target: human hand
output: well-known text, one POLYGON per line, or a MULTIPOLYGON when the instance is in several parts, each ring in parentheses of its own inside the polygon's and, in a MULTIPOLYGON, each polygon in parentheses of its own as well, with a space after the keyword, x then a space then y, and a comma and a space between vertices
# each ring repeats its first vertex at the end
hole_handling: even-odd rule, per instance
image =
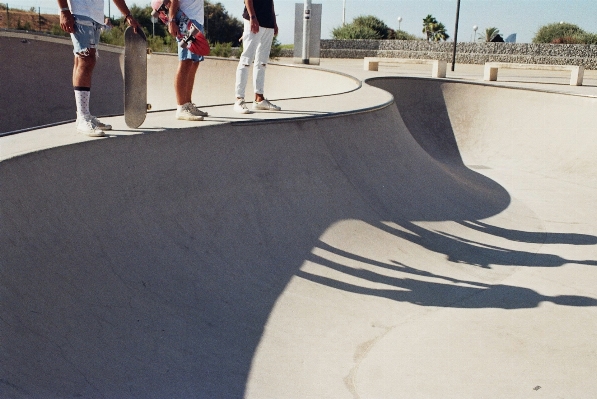
POLYGON ((125 17, 125 21, 129 24, 129 26, 133 27, 134 32, 137 34, 140 29, 141 31, 141 27, 137 20, 130 15, 130 14, 125 17))
POLYGON ((61 11, 60 14, 60 25, 62 30, 68 33, 73 33, 75 32, 74 23, 74 18, 71 12, 69 11, 61 11))
POLYGON ((259 23, 256 17, 252 17, 250 20, 250 22, 251 32, 255 34, 259 32, 259 23))
POLYGON ((175 20, 171 19, 170 19, 168 23, 168 31, 172 36, 177 37, 181 34, 180 31, 179 27, 175 20))

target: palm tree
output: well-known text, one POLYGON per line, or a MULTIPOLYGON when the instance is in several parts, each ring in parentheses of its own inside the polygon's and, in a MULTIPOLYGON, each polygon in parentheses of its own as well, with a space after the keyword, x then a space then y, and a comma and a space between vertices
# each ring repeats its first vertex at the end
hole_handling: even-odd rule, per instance
POLYGON ((434 27, 432 39, 435 41, 447 40, 450 37, 447 33, 446 28, 443 23, 439 23, 434 26, 434 27))
POLYGON ((485 42, 491 42, 499 33, 499 29, 495 27, 489 27, 491 28, 486 28, 485 33, 485 42))
POLYGON ((428 14, 423 20, 423 28, 422 32, 426 35, 428 41, 432 40, 434 29, 438 22, 431 14, 428 14))
POLYGON ((428 41, 433 41, 448 40, 449 36, 446 31, 446 28, 443 23, 439 23, 433 16, 429 14, 423 20, 423 28, 422 32, 426 35, 428 41))

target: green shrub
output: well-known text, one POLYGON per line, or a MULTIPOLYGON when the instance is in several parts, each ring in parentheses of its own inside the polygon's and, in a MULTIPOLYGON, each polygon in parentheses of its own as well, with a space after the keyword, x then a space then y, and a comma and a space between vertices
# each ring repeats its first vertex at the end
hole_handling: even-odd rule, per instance
POLYGON ((354 19, 352 23, 337 27, 332 30, 333 39, 390 39, 394 38, 394 31, 391 29, 382 21, 374 16, 369 15, 365 16, 359 16, 354 19))
POLYGON ((585 31, 576 25, 568 23, 553 23, 541 27, 532 40, 533 43, 549 43, 564 42, 573 38, 581 37, 587 33, 585 31))
POLYGON ((332 34, 334 39, 382 39, 378 32, 369 27, 356 25, 352 24, 348 24, 343 26, 339 27, 333 29, 332 34))
POLYGON ((359 16, 354 19, 352 23, 353 25, 365 27, 369 28, 373 30, 378 34, 381 39, 388 39, 391 30, 385 23, 376 17, 371 15, 366 16, 359 16))
POLYGON ((394 31, 392 37, 390 37, 391 39, 400 40, 421 40, 420 38, 414 35, 401 30, 396 30, 398 31, 394 31))
POLYGON ((216 43, 214 44, 210 44, 211 49, 210 50, 210 55, 213 56, 229 58, 232 54, 232 43, 216 43))
POLYGON ((277 36, 274 36, 271 47, 270 52, 270 56, 269 58, 273 60, 277 60, 281 55, 282 47, 280 42, 279 41, 277 36))
POLYGON ((581 35, 582 43, 587 44, 597 45, 597 33, 586 33, 583 35, 581 35))
POLYGON ((177 52, 177 44, 175 39, 171 35, 162 37, 160 36, 148 36, 148 45, 150 49, 154 52, 175 53, 177 52))
POLYGON ((22 22, 20 18, 18 20, 16 29, 18 30, 22 30, 29 31, 33 30, 32 27, 31 23, 28 21, 27 21, 24 23, 22 22))
POLYGON ((70 34, 62 29, 59 24, 53 23, 50 29, 50 34, 57 36, 66 36, 66 37, 70 36, 70 34))
POLYGON ((113 21, 114 26, 108 31, 102 32, 100 36, 100 41, 103 43, 120 46, 124 46, 124 32, 127 25, 123 23, 114 23, 113 21))

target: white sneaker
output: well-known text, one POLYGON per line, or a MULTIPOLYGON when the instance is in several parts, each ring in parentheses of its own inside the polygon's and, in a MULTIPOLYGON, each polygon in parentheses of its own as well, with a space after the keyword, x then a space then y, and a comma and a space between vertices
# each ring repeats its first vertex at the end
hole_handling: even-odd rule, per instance
POLYGON ((249 109, 247 107, 245 101, 244 103, 244 98, 239 98, 234 104, 234 111, 241 114, 247 114, 251 113, 249 109))
POLYGON ((102 129, 95 125, 90 117, 86 118, 82 117, 77 120, 76 124, 78 132, 86 135, 92 137, 101 137, 105 136, 105 132, 102 129))
POLYGON ((271 103, 266 99, 265 98, 260 102, 254 101, 253 104, 253 109, 256 110, 281 111, 281 107, 275 105, 271 103))
MULTIPOLYGON (((90 119, 91 123, 102 130, 106 131, 108 130, 112 130, 112 126, 108 124, 106 124, 100 121, 97 117, 90 115, 86 118, 90 119)), ((81 118, 85 118, 86 117, 82 115, 77 112, 77 124, 81 118)))
POLYGON ((203 116, 197 112, 197 108, 190 102, 181 106, 181 108, 177 109, 176 116, 177 120, 199 121, 203 121, 203 116))
POLYGON ((108 124, 106 124, 102 122, 96 117, 95 116, 91 116, 91 120, 95 125, 97 127, 105 131, 110 130, 112 130, 112 126, 108 124))
POLYGON ((193 108, 193 113, 200 116, 205 117, 209 116, 208 112, 203 111, 198 109, 194 103, 191 103, 191 107, 193 108))

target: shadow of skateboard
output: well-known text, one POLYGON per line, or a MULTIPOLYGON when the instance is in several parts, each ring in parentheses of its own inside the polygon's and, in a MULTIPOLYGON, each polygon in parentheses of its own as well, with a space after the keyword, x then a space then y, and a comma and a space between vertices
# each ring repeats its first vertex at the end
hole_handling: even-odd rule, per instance
POLYGON ((146 36, 140 28, 136 34, 132 27, 128 27, 125 32, 124 69, 124 113, 126 125, 131 128, 138 128, 145 121, 147 110, 151 108, 147 101, 147 54, 148 52, 146 36))

